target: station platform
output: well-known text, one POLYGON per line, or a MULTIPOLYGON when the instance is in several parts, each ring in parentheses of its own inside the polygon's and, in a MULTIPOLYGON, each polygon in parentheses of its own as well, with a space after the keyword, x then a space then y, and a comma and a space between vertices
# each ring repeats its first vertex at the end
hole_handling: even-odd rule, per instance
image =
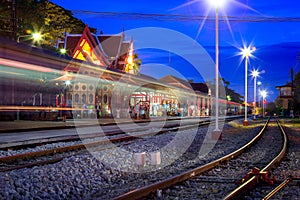
MULTIPOLYGON (((25 120, 5 121, 0 121, 0 148, 6 148, 37 143, 52 142, 59 141, 63 139, 71 140, 75 139, 79 137, 78 131, 83 130, 85 135, 80 134, 80 137, 84 136, 83 137, 91 135, 99 134, 99 129, 97 126, 102 125, 102 130, 106 130, 109 132, 113 132, 118 130, 118 127, 112 125, 119 124, 124 124, 128 129, 132 128, 132 123, 138 123, 160 121, 160 122, 173 120, 188 119, 192 120, 199 119, 198 117, 153 117, 149 119, 142 119, 120 118, 116 119, 112 118, 90 119, 76 119, 75 121, 72 119, 67 119, 66 122, 60 121, 29 121, 25 120)), ((210 119, 210 117, 200 117, 200 119, 204 121, 210 119)), ((239 116, 236 116, 238 121, 239 116)))
MULTIPOLYGON (((181 117, 164 118, 162 117, 156 117, 149 119, 141 119, 121 118, 115 119, 111 118, 91 119, 83 119, 77 120, 70 119, 65 122, 59 121, 28 121, 24 120, 6 121, 0 121, 0 148, 7 148, 16 146, 32 144, 36 143, 53 142, 58 141, 64 139, 70 140, 75 139, 79 136, 77 132, 78 128, 84 130, 84 134, 87 135, 91 135, 98 134, 99 130, 97 126, 101 125, 104 128, 110 132, 115 130, 119 128, 111 125, 120 124, 128 125, 129 129, 132 123, 136 123, 171 120, 181 119, 181 117)), ((193 117, 185 117, 185 119, 191 118, 193 117)))
POLYGON ((170 117, 152 117, 148 119, 117 118, 113 118, 87 119, 89 118, 83 119, 67 119, 65 122, 61 121, 42 121, 36 120, 32 121, 28 120, 1 121, 0 122, 0 133, 21 132, 31 131, 44 130, 60 129, 80 127, 99 125, 103 126, 114 125, 117 123, 140 123, 154 121, 158 121, 188 119, 196 119, 194 118, 206 119, 210 118, 209 116, 203 117, 195 117, 191 116, 179 117, 174 116, 170 117))
MULTIPOLYGON (((113 125, 117 123, 140 123, 144 122, 160 120, 164 119, 166 118, 161 118, 157 117, 157 118, 146 119, 142 119, 136 120, 138 119, 123 118, 119 118, 115 120, 112 118, 90 119, 77 119, 75 120, 71 119, 67 119, 65 122, 61 121, 34 121, 24 120, 4 121, 0 121, 0 133, 21 132, 30 131, 60 129, 71 128, 89 126, 98 125, 105 126, 109 125, 113 125)), ((174 119, 181 119, 179 118, 171 118, 174 119)))

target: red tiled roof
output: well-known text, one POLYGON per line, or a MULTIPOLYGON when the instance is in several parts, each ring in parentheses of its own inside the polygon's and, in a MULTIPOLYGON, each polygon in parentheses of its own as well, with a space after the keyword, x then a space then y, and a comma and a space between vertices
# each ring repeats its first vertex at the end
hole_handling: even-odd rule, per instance
POLYGON ((75 52, 73 52, 77 45, 81 37, 82 36, 74 36, 70 35, 72 36, 67 36, 66 41, 67 41, 66 45, 66 49, 70 52, 68 52, 70 55, 74 53, 75 52))
POLYGON ((121 45, 120 56, 124 55, 125 53, 126 57, 129 50, 130 46, 130 42, 123 42, 121 45))
POLYGON ((118 53, 121 42, 122 37, 119 35, 113 36, 109 36, 99 35, 98 38, 104 51, 108 57, 108 58, 110 61, 113 56, 114 58, 118 56, 118 53))

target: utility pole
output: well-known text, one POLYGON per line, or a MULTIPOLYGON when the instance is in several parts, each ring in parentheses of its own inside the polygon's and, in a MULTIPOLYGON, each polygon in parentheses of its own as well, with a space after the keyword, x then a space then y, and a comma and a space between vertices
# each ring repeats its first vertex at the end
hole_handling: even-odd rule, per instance
POLYGON ((292 92, 293 92, 294 78, 294 71, 293 66, 290 70, 291 80, 292 88, 292 92))
POLYGON ((16 40, 17 36, 17 4, 16 0, 11 0, 11 20, 12 36, 11 34, 12 39, 16 40))

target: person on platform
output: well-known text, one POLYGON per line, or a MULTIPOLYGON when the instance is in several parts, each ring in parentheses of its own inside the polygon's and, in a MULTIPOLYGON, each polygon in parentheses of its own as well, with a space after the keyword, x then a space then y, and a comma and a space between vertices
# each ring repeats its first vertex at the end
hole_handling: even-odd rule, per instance
POLYGON ((66 122, 67 114, 66 105, 64 102, 62 105, 62 121, 65 122, 66 122))
POLYGON ((135 106, 134 111, 135 115, 135 119, 139 119, 140 117, 139 118, 140 106, 140 102, 138 102, 135 106))

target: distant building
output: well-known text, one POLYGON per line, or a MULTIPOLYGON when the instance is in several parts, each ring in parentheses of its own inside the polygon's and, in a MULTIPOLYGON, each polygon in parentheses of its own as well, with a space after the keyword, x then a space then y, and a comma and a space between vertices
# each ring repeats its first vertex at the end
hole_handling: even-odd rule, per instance
POLYGON ((276 90, 277 88, 279 91, 279 95, 278 97, 282 104, 284 110, 282 111, 285 112, 280 114, 284 115, 288 114, 293 117, 293 100, 294 96, 293 87, 291 83, 287 83, 286 85, 276 86, 276 90))

